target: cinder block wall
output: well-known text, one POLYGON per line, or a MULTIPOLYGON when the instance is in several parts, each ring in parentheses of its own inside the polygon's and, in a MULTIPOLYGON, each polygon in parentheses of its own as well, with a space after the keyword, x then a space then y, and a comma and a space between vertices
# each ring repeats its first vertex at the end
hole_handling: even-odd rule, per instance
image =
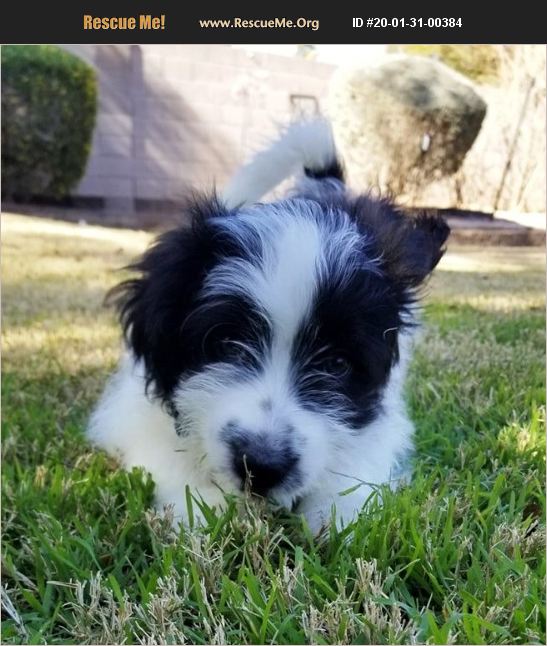
POLYGON ((188 186, 206 189, 222 185, 237 166, 275 133, 277 127, 301 113, 321 110, 334 67, 326 64, 266 54, 252 54, 224 45, 101 45, 97 46, 64 46, 70 51, 88 61, 96 69, 99 82, 99 109, 91 154, 85 175, 76 190, 77 196, 103 199, 105 207, 124 212, 179 204, 188 186))

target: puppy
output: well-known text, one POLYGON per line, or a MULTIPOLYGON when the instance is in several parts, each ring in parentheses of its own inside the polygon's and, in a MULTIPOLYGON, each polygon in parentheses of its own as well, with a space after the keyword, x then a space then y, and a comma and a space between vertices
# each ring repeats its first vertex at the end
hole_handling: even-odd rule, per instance
POLYGON ((412 447, 413 426, 404 408, 403 386, 417 320, 418 289, 440 260, 449 229, 441 218, 424 215, 414 218, 404 215, 390 202, 348 192, 328 122, 319 120, 291 125, 274 144, 241 169, 221 197, 196 197, 188 207, 191 226, 182 226, 162 235, 132 268, 137 275, 114 289, 128 350, 91 417, 87 435, 96 445, 117 456, 125 467, 143 466, 155 480, 157 507, 173 504, 177 520, 187 521, 186 488, 209 504, 223 506, 226 494, 250 489, 304 515, 313 531, 318 531, 335 513, 339 526, 350 522, 362 508, 375 485, 395 482, 412 447), (288 198, 263 204, 257 200, 295 170, 302 174, 288 198))

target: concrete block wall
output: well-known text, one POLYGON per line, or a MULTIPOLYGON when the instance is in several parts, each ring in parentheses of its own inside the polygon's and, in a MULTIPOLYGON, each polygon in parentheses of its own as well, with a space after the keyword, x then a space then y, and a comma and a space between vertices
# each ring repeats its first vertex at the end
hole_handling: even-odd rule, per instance
POLYGON ((89 62, 96 69, 99 83, 99 108, 92 149, 86 172, 75 192, 77 196, 103 199, 107 208, 129 212, 142 208, 179 204, 189 186, 204 189, 222 185, 238 165, 270 138, 281 124, 286 123, 300 111, 311 112, 323 109, 328 86, 334 67, 327 64, 267 54, 251 53, 225 45, 119 45, 78 46, 63 46, 89 62))

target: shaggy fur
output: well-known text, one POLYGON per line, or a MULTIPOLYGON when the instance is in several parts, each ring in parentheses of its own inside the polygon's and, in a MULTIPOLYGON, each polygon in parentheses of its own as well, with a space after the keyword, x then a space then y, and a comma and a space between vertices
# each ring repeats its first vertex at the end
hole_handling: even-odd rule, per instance
POLYGON ((143 466, 153 475, 158 505, 174 504, 177 519, 186 520, 185 485, 209 504, 223 505, 225 493, 240 492, 248 485, 254 492, 303 513, 314 531, 329 521, 333 504, 339 524, 350 522, 361 509, 375 484, 393 483, 412 445, 413 426, 406 415, 402 392, 415 327, 417 290, 441 258, 449 229, 442 220, 428 215, 410 219, 388 202, 348 192, 329 126, 324 120, 292 125, 273 145, 240 170, 221 198, 201 196, 190 204, 191 227, 181 227, 162 235, 133 267, 138 275, 114 290, 129 350, 92 415, 88 433, 96 444, 119 457, 125 467, 143 466), (305 171, 289 198, 271 203, 255 202, 283 178, 299 169, 305 171))

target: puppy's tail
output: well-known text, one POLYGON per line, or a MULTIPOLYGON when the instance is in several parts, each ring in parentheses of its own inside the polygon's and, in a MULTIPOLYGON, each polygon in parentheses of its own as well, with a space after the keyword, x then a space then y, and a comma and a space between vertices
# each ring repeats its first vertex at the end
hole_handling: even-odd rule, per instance
POLYGON ((290 175, 303 169, 308 177, 316 179, 332 178, 343 181, 344 176, 342 167, 337 157, 331 126, 324 118, 310 120, 292 123, 268 148, 257 153, 254 158, 238 171, 223 191, 222 200, 231 208, 256 201, 290 175))

